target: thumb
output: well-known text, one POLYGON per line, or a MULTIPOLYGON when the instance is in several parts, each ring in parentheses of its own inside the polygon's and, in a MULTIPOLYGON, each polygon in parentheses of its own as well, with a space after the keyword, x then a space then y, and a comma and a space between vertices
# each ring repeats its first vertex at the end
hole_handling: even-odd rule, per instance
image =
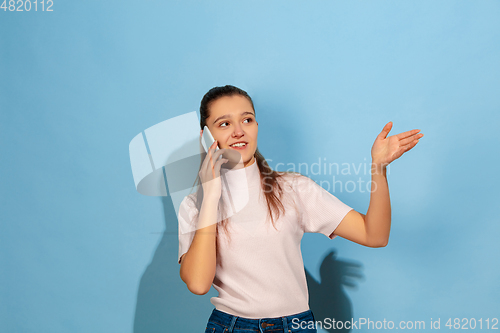
POLYGON ((392 126, 393 124, 391 120, 390 122, 386 124, 381 132, 378 137, 382 139, 385 139, 392 128, 392 126))

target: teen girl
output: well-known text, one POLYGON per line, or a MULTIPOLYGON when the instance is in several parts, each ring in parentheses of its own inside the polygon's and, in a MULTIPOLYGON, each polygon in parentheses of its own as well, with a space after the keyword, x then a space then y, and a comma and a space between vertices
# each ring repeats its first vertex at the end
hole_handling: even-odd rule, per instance
POLYGON ((180 275, 190 291, 199 295, 206 294, 212 285, 220 294, 210 300, 215 307, 208 321, 205 332, 223 333, 280 332, 316 332, 315 327, 308 324, 315 321, 308 304, 308 293, 303 262, 300 249, 300 241, 305 232, 322 233, 331 239, 338 236, 368 247, 382 247, 388 244, 391 220, 391 208, 386 173, 387 165, 415 146, 423 134, 413 130, 387 137, 393 125, 388 123, 377 137, 371 150, 372 162, 370 203, 366 215, 355 211, 307 177, 296 173, 277 172, 271 169, 257 149, 258 125, 252 100, 246 92, 233 86, 211 88, 202 99, 200 109, 200 127, 207 125, 215 140, 200 165, 198 191, 185 197, 179 209, 179 230, 196 230, 188 233, 179 233, 179 251, 180 275), (244 198, 245 208, 226 219, 227 212, 239 198, 244 198))

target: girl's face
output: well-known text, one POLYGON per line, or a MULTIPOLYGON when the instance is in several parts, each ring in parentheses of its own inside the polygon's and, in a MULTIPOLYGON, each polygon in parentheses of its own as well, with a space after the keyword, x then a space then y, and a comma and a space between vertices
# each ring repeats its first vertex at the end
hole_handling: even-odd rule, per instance
POLYGON ((241 154, 244 167, 253 164, 255 159, 254 155, 257 148, 258 123, 256 122, 255 113, 250 102, 246 97, 239 95, 225 96, 213 101, 209 108, 210 115, 206 120, 206 124, 215 139, 218 143, 219 149, 229 149, 237 151, 241 154))

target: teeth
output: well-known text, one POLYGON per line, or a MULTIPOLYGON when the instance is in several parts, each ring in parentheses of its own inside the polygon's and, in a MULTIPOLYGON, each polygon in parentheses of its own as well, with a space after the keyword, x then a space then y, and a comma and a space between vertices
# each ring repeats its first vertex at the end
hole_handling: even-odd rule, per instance
POLYGON ((237 143, 230 146, 237 147, 241 147, 246 145, 246 143, 237 143))

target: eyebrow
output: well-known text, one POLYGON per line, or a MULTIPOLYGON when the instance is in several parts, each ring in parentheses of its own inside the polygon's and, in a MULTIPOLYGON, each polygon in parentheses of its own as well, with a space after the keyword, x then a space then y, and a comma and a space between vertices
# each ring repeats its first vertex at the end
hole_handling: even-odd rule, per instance
MULTIPOLYGON (((231 116, 228 114, 224 114, 226 115, 223 115, 217 118, 213 123, 214 124, 221 119, 225 118, 229 118, 231 116)), ((241 113, 241 115, 244 115, 249 114, 255 116, 254 113, 246 111, 246 112, 241 113)))

